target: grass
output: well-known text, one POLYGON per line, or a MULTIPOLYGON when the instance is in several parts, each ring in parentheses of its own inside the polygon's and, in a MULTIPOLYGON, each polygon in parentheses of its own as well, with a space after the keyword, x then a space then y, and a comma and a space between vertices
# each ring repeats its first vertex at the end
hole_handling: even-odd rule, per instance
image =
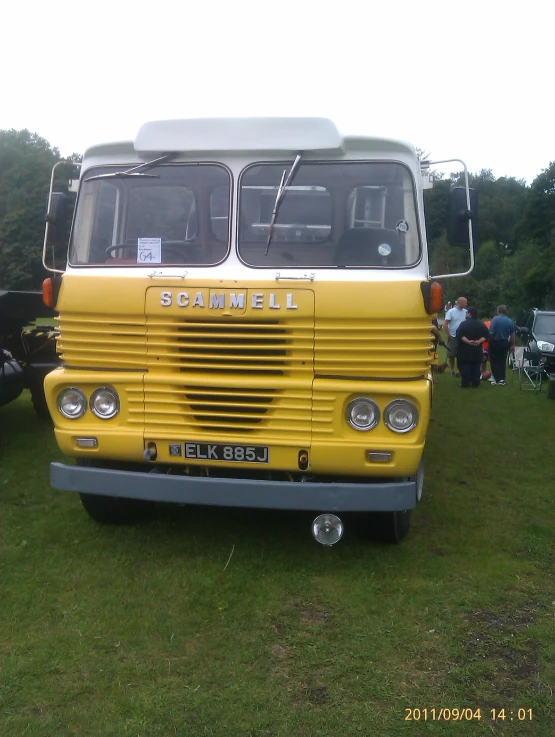
POLYGON ((541 736, 554 733, 555 571, 553 563, 555 402, 518 388, 518 384, 462 391, 451 376, 439 376, 426 455, 427 475, 424 500, 414 514, 411 532, 401 546, 389 547, 366 541, 360 526, 347 524, 344 540, 331 550, 316 545, 309 532, 310 517, 299 513, 163 507, 153 520, 133 527, 100 527, 87 518, 77 496, 49 489, 48 462, 61 458, 48 423, 36 422, 27 397, 1 409, 0 467, 2 619, 1 629, 0 730, 2 737, 59 735, 167 737, 171 735, 251 736, 376 735, 382 737, 465 734, 541 736), (442 707, 479 710, 482 718, 460 726, 436 717, 442 707), (406 721, 407 708, 428 709, 428 720, 406 721), (532 709, 533 720, 518 721, 518 709, 532 709), (492 721, 491 711, 505 708, 505 720, 492 721))

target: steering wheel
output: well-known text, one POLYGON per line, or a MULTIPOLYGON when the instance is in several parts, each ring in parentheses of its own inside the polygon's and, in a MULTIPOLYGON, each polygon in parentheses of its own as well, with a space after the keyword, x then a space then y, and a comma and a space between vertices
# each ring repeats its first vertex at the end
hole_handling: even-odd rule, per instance
POLYGON ((108 256, 110 256, 112 252, 118 249, 123 249, 126 251, 132 251, 132 255, 136 255, 137 251, 137 247, 135 245, 126 243, 117 243, 107 247, 105 251, 108 256))

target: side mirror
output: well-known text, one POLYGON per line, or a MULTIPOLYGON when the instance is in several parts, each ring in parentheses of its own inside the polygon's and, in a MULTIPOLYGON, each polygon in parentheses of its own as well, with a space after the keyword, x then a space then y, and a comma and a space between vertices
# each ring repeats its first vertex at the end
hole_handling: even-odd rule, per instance
POLYGON ((468 248, 470 244, 469 240, 468 223, 471 222, 473 239, 475 243, 476 235, 476 224, 478 213, 478 200, 476 191, 473 189, 469 189, 470 199, 470 209, 468 209, 465 187, 454 187, 451 189, 448 206, 447 227, 447 239, 450 245, 455 246, 464 246, 468 248))
POLYGON ((67 195, 62 192, 53 192, 51 197, 50 208, 46 215, 47 229, 47 244, 52 245, 56 248, 67 248, 67 195))

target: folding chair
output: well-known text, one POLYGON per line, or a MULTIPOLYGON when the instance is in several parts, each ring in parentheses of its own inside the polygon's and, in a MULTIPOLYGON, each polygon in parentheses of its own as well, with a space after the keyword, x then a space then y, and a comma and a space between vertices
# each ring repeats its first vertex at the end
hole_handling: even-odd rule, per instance
POLYGON ((525 348, 519 368, 519 379, 520 389, 537 392, 541 392, 543 380, 547 380, 546 365, 542 358, 541 352, 532 350, 525 348))
POLYGON ((516 380, 520 380, 520 373, 523 361, 524 348, 517 348, 515 352, 508 352, 507 365, 508 371, 512 372, 511 373, 512 381, 514 384, 516 376, 516 380))

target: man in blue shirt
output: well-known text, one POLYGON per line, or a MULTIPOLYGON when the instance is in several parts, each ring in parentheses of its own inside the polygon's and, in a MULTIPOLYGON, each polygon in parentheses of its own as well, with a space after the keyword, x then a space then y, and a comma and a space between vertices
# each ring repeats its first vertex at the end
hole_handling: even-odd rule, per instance
POLYGON ((510 349, 514 354, 516 331, 514 322, 508 317, 506 305, 499 305, 497 312, 497 316, 493 318, 490 325, 489 354, 493 377, 492 385, 505 385, 507 356, 510 349))
POLYGON ((448 337, 448 354, 451 370, 451 375, 455 377, 454 365, 457 354, 458 344, 456 336, 457 330, 461 323, 465 321, 466 317, 467 298, 463 297, 459 297, 456 302, 454 307, 448 310, 445 316, 444 327, 448 337))

